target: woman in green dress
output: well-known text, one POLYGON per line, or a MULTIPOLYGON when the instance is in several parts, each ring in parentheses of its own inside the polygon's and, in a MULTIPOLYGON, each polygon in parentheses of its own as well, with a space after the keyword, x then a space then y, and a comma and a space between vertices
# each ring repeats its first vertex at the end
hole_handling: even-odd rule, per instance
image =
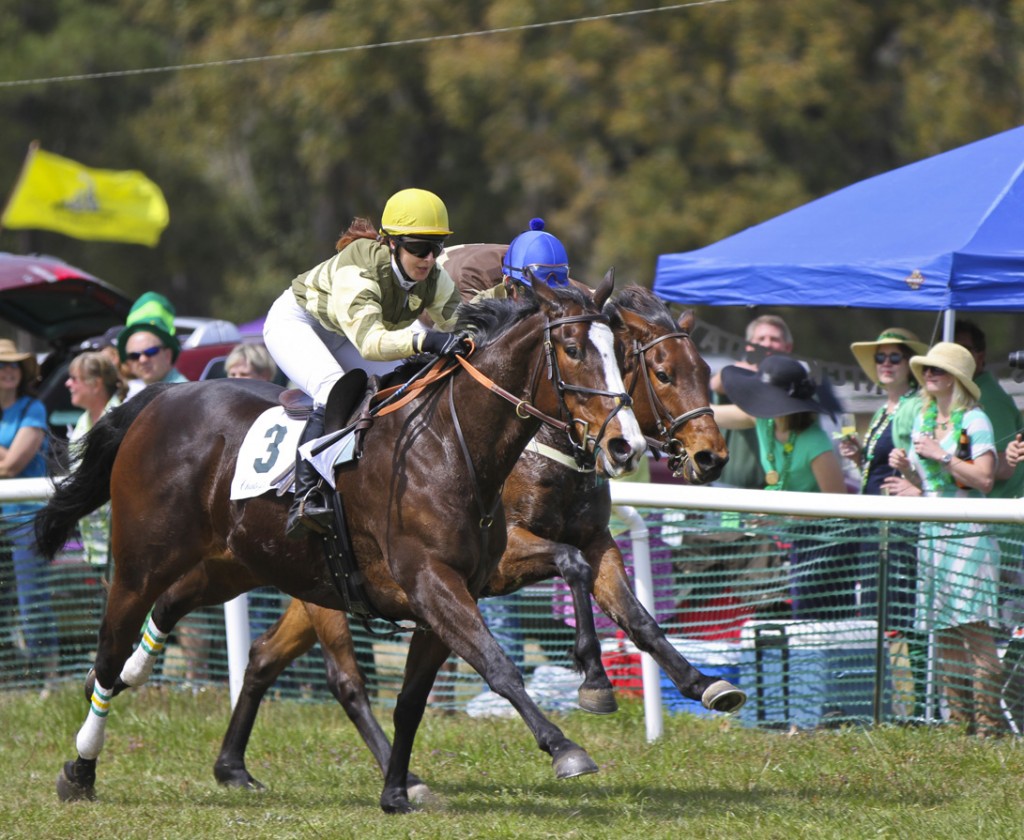
MULTIPOLYGON (((994 638, 998 622, 999 550, 995 539, 976 524, 924 522, 921 527, 918 549, 918 621, 935 633, 935 660, 950 718, 982 737, 1005 732, 1008 727, 999 702, 1003 676, 994 638)), ((911 357, 910 368, 922 386, 922 409, 915 419, 910 452, 897 447, 890 455, 890 463, 904 475, 887 478, 883 484, 892 495, 918 495, 949 498, 981 498, 992 489, 997 464, 991 421, 978 406, 979 387, 974 383, 975 362, 969 351, 954 343, 940 342, 925 355, 911 357)))

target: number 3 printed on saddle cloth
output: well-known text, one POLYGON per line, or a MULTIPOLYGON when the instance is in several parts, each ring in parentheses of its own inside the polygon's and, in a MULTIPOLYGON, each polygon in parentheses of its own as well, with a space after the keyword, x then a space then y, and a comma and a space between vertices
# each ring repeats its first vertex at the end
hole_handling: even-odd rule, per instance
POLYGON ((276 489, 287 471, 294 466, 297 446, 305 421, 289 418, 283 407, 277 406, 262 413, 248 431, 239 451, 235 473, 232 481, 230 499, 235 500, 255 497, 276 489))

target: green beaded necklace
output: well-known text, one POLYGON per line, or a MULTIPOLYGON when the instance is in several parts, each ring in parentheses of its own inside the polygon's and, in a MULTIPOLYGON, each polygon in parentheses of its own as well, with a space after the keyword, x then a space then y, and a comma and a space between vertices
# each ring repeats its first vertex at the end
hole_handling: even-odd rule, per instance
POLYGON ((771 469, 766 472, 766 490, 784 490, 791 466, 791 455, 795 447, 795 433, 790 431, 787 439, 781 446, 781 473, 776 469, 775 450, 779 443, 775 435, 775 419, 769 419, 767 425, 769 438, 772 442, 772 446, 768 449, 766 456, 771 469))
MULTIPOLYGON (((920 458, 927 482, 931 487, 938 488, 944 485, 954 483, 953 477, 944 470, 940 462, 932 459, 920 458)), ((937 423, 938 409, 937 404, 933 399, 924 410, 921 430, 922 434, 934 437, 937 423)), ((964 410, 958 408, 951 413, 950 418, 952 429, 950 433, 954 440, 958 440, 963 424, 964 410)))

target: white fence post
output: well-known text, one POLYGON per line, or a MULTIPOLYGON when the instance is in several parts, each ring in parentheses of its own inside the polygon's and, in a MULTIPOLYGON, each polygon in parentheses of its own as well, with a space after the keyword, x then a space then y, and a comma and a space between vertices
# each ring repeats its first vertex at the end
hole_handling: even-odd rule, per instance
MULTIPOLYGON (((634 507, 618 506, 614 509, 618 516, 629 524, 634 574, 634 585, 637 597, 641 604, 651 615, 655 616, 655 599, 650 559, 649 531, 642 517, 634 507)), ((641 671, 647 740, 651 742, 660 738, 663 732, 662 702, 659 666, 648 652, 641 652, 641 671)))

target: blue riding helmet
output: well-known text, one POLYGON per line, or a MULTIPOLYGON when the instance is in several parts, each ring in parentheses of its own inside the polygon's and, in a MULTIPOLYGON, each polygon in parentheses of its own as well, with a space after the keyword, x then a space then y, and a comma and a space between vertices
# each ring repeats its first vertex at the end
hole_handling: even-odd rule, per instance
POLYGON ((560 240, 543 230, 544 224, 542 219, 537 218, 530 221, 530 230, 522 233, 513 239, 503 260, 502 270, 504 274, 520 284, 530 285, 527 269, 537 278, 546 282, 552 287, 569 285, 569 265, 566 250, 560 240))

